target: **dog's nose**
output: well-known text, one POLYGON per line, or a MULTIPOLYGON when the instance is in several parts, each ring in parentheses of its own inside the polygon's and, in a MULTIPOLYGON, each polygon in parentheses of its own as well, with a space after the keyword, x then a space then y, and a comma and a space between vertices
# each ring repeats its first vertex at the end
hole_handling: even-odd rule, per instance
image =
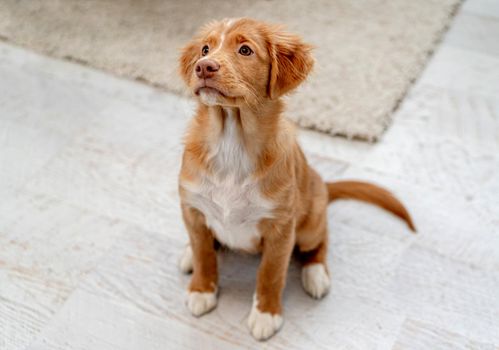
POLYGON ((210 78, 214 76, 215 72, 216 72, 220 69, 220 65, 215 61, 207 59, 206 59, 199 61, 196 65, 195 69, 197 77, 200 78, 210 78))

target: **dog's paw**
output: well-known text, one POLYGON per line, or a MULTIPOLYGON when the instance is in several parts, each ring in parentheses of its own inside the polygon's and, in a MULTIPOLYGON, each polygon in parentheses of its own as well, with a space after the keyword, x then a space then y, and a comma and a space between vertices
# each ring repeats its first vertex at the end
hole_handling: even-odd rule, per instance
POLYGON ((277 314, 273 314, 265 312, 258 310, 256 297, 254 299, 252 309, 249 316, 248 321, 248 325, 251 333, 254 338, 258 340, 265 340, 269 338, 277 332, 281 328, 283 321, 282 315, 277 314))
POLYGON ((187 306, 190 311, 194 316, 198 317, 214 309, 217 303, 217 297, 216 292, 188 292, 187 302, 187 306))
POLYGON ((188 274, 192 272, 193 268, 193 253, 190 244, 188 244, 185 248, 179 260, 178 264, 180 271, 186 274, 188 274))
POLYGON ((325 267, 322 263, 317 263, 304 266, 302 270, 302 281, 303 287, 308 294, 314 298, 319 299, 323 297, 329 291, 330 285, 330 279, 325 267))

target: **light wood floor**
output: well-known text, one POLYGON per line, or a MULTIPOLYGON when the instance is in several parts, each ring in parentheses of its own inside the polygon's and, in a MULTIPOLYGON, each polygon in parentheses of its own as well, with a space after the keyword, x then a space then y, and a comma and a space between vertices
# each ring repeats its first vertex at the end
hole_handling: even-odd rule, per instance
POLYGON ((217 310, 199 319, 190 316, 183 303, 188 278, 178 272, 175 264, 186 239, 179 212, 176 182, 181 150, 180 138, 194 106, 184 99, 70 63, 53 60, 1 43, 0 49, 0 349, 226 349, 243 348, 302 349, 499 349, 499 0, 471 0, 465 3, 444 41, 394 117, 394 122, 381 141, 372 145, 302 130, 300 140, 311 162, 326 179, 359 178, 376 182, 393 190, 407 204, 420 231, 412 236, 403 224, 385 212, 361 203, 337 202, 329 210, 331 245, 329 259, 333 282, 330 294, 322 301, 311 300, 302 290, 297 263, 291 265, 285 296, 285 323, 281 332, 265 344, 253 341, 246 328, 246 318, 250 310, 258 258, 224 253, 221 257, 221 293, 217 310))

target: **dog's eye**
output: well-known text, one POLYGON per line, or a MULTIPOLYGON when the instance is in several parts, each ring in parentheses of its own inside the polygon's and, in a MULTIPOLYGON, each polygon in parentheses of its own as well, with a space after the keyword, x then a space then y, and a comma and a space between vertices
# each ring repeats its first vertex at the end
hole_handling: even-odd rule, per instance
POLYGON ((252 54, 253 52, 249 46, 245 45, 243 45, 239 50, 239 52, 241 55, 248 56, 252 54))
POLYGON ((202 51, 202 56, 206 56, 209 52, 209 48, 208 45, 204 45, 206 46, 203 46, 202 51))

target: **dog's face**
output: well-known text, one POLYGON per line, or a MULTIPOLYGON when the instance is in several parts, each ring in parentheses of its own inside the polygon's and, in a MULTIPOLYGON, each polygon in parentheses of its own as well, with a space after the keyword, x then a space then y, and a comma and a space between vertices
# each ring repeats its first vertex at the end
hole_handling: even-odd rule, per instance
POLYGON ((243 18, 210 23, 203 28, 198 36, 193 39, 183 50, 180 60, 180 72, 183 79, 194 94, 200 97, 201 102, 207 105, 218 105, 237 106, 243 103, 254 106, 264 103, 266 99, 275 99, 297 87, 308 75, 313 65, 313 59, 310 53, 312 47, 305 43, 297 36, 282 31, 279 27, 249 19, 243 18))

